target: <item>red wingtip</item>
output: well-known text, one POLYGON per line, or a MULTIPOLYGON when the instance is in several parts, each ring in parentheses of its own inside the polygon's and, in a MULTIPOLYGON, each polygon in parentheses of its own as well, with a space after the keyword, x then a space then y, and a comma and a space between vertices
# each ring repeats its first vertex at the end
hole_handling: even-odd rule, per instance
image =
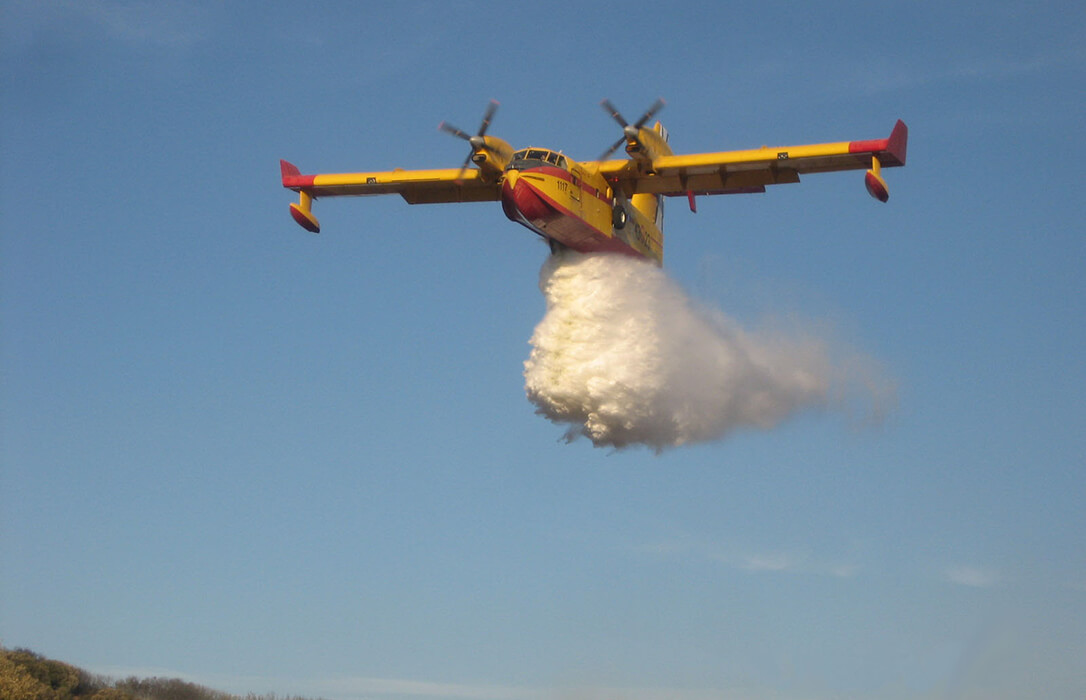
POLYGON ((289 177, 293 177, 300 176, 301 174, 298 168, 290 162, 280 159, 281 169, 281 175, 284 180, 289 177))
POLYGON ((908 129, 903 121, 898 119, 889 137, 885 139, 859 141, 849 142, 849 152, 855 154, 878 154, 883 167, 892 167, 905 165, 908 135, 908 129))
POLYGON ((285 160, 280 160, 282 185, 287 188, 298 190, 304 188, 313 187, 315 175, 302 175, 297 167, 285 160))
POLYGON ((904 166, 906 161, 908 133, 908 128, 904 122, 899 119, 896 123, 888 140, 886 150, 890 155, 898 161, 898 165, 904 166))

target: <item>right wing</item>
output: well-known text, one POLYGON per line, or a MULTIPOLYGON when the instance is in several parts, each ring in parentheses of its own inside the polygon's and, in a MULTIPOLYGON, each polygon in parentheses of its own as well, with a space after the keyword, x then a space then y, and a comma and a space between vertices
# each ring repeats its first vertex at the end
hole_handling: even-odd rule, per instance
POLYGON ((905 165, 908 133, 906 125, 899 119, 888 138, 883 139, 755 149, 725 152, 663 155, 652 160, 651 172, 643 172, 633 160, 615 160, 598 163, 599 172, 622 188, 627 194, 648 193, 670 196, 764 192, 767 185, 799 182, 799 174, 870 168, 865 182, 871 195, 883 202, 888 198, 887 187, 880 174, 880 167, 896 167, 905 165))
POLYGON ((313 198, 336 196, 362 196, 386 194, 400 194, 409 204, 496 201, 500 199, 500 182, 483 180, 481 171, 473 169, 407 170, 400 169, 381 172, 304 175, 291 163, 281 159, 282 186, 300 193, 301 202, 290 205, 293 218, 308 231, 319 232, 319 225, 311 213, 310 203, 313 198))

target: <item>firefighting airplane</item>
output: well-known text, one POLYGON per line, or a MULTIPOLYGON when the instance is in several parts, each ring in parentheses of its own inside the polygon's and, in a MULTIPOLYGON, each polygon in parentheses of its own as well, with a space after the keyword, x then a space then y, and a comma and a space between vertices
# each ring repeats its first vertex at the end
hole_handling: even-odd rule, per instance
POLYGON ((471 150, 461 168, 304 175, 292 163, 281 161, 282 186, 300 193, 300 202, 289 205, 294 221, 315 234, 321 229, 311 210, 311 200, 323 197, 400 194, 409 204, 500 201, 506 216, 543 237, 555 251, 567 248, 582 252, 618 252, 647 258, 661 264, 663 252, 663 197, 687 196, 691 211, 696 211, 696 195, 763 193, 767 185, 799 182, 799 174, 859 169, 866 169, 865 184, 871 196, 885 203, 890 195, 880 169, 905 165, 908 129, 899 119, 888 138, 882 139, 708 153, 675 155, 668 144, 668 134, 658 120, 651 128, 645 126, 665 104, 659 99, 634 123, 628 123, 609 100, 600 104, 622 128, 622 137, 595 161, 579 162, 551 149, 531 147, 515 151, 506 141, 486 134, 499 103, 491 102, 474 136, 443 122, 439 128, 470 143, 471 150), (608 159, 624 143, 628 159, 608 159))

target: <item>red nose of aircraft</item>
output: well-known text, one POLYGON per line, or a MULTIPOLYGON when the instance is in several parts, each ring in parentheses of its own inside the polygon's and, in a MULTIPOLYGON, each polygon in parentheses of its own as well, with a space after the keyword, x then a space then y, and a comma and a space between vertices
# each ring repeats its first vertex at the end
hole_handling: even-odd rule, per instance
POLYGON ((516 170, 510 170, 505 173, 502 189, 502 204, 504 212, 509 219, 519 223, 533 223, 537 225, 550 216, 553 212, 552 208, 543 200, 532 185, 529 177, 522 177, 520 172, 516 170))

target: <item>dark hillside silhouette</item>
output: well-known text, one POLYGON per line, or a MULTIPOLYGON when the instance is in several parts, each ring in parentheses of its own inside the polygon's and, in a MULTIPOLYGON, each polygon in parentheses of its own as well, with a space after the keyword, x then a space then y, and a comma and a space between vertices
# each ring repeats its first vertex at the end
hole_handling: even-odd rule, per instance
POLYGON ((303 700, 300 698, 250 694, 242 697, 215 690, 174 678, 142 678, 132 677, 120 680, 94 674, 64 662, 48 659, 41 655, 26 649, 0 649, 0 700, 303 700))

